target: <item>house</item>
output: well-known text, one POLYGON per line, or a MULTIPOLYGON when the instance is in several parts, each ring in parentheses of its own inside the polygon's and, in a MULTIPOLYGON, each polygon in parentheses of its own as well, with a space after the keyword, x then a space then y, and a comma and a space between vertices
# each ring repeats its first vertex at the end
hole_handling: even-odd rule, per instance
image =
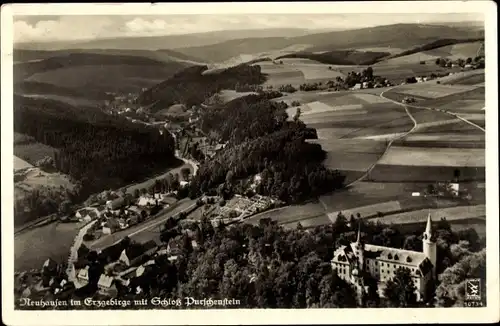
POLYGON ((101 275, 98 282, 98 293, 102 295, 113 297, 116 297, 117 293, 118 293, 115 282, 115 278, 112 276, 108 276, 104 274, 101 274, 101 275))
POLYGON ((184 187, 188 185, 190 183, 188 182, 183 180, 179 182, 180 186, 180 187, 184 187))
POLYGON ((136 245, 132 245, 122 251, 118 260, 123 263, 127 266, 131 266, 136 264, 140 262, 142 258, 152 254, 156 251, 158 246, 154 240, 151 240, 145 243, 136 245))
POLYGON ((123 243, 119 242, 115 244, 105 248, 99 252, 98 253, 101 259, 103 259, 108 262, 112 262, 118 260, 124 248, 123 243))
POLYGON ((124 206, 125 204, 125 200, 123 197, 119 197, 117 198, 112 200, 108 200, 106 203, 106 207, 111 210, 115 210, 124 206))
POLYGON ((331 262, 333 270, 337 272, 338 276, 355 287, 359 298, 363 301, 363 297, 366 293, 366 288, 364 280, 366 276, 373 277, 378 281, 379 291, 385 287, 386 282, 393 278, 398 268, 404 268, 409 270, 412 278, 416 287, 417 300, 422 301, 427 284, 435 277, 437 247, 432 229, 432 221, 429 213, 425 231, 423 235, 423 252, 413 251, 367 244, 362 241, 360 230, 358 230, 358 234, 357 241, 340 247, 334 253, 334 257, 331 262))
POLYGON ((76 288, 80 288, 86 286, 89 282, 89 267, 88 265, 84 268, 79 270, 74 282, 76 288))
POLYGON ((48 258, 44 263, 42 267, 42 273, 55 273, 58 267, 57 263, 52 259, 50 258, 48 258))
POLYGON ((140 196, 137 202, 137 205, 143 207, 148 206, 152 206, 157 204, 158 200, 150 196, 140 196))
POLYGON ((173 239, 169 241, 167 248, 167 254, 171 256, 176 256, 180 254, 181 254, 181 247, 178 241, 174 241, 173 239))
POLYGON ((354 90, 360 89, 362 88, 362 84, 360 83, 355 84, 351 89, 354 90))

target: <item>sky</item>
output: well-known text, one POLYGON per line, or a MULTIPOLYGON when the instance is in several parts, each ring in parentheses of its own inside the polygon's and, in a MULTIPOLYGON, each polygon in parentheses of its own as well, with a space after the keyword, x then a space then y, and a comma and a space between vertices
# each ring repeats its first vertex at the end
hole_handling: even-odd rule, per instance
POLYGON ((14 42, 44 42, 70 40, 86 40, 104 38, 185 34, 212 31, 250 29, 278 28, 329 29, 345 29, 369 27, 399 23, 432 23, 472 21, 483 21, 482 15, 474 14, 378 14, 285 14, 217 15, 139 15, 135 16, 127 15, 96 15, 30 16, 14 16, 14 42))

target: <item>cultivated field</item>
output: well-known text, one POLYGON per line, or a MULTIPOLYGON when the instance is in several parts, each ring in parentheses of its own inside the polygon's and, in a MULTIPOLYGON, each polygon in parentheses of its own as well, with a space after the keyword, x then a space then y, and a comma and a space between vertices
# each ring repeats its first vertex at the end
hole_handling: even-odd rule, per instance
POLYGON ((462 206, 445 208, 431 209, 400 213, 372 219, 373 222, 379 221, 385 223, 392 223, 403 224, 410 223, 425 222, 429 213, 430 213, 434 221, 437 221, 444 217, 449 221, 484 217, 486 214, 486 209, 485 205, 477 205, 475 206, 462 206))
POLYGON ((460 171, 460 179, 462 182, 467 181, 485 181, 485 167, 465 167, 443 166, 427 166, 391 165, 377 164, 368 176, 368 180, 378 182, 426 182, 449 181, 454 180, 455 170, 460 171))
POLYGON ((14 133, 14 146, 15 164, 15 169, 21 169, 24 163, 20 162, 25 160, 28 164, 33 165, 39 160, 47 156, 53 157, 55 151, 57 151, 56 149, 41 143, 37 142, 32 138, 23 134, 18 133, 14 133), (20 168, 16 168, 17 164, 20 168))
POLYGON ((34 228, 22 232, 14 236, 14 265, 17 270, 26 270, 34 268, 39 269, 47 258, 51 258, 60 264, 68 260, 69 250, 72 245, 79 228, 81 225, 78 223, 51 223, 44 226, 34 228))
POLYGON ((437 58, 448 58, 452 60, 472 58, 476 57, 477 52, 481 45, 481 42, 471 42, 469 43, 465 43, 450 45, 426 51, 423 51, 409 55, 390 59, 385 62, 388 64, 399 64, 418 63, 421 61, 426 61, 430 65, 434 64, 437 58))
POLYGON ((470 148, 466 150, 458 148, 407 147, 392 146, 385 155, 379 162, 379 164, 390 165, 426 166, 460 167, 485 167, 485 162, 484 149, 480 149, 470 148))
POLYGON ((421 83, 405 85, 397 87, 397 92, 404 94, 408 96, 415 96, 421 98, 429 98, 433 99, 437 98, 461 93, 472 90, 476 88, 475 86, 461 85, 448 85, 438 84, 430 82, 424 82, 426 83, 421 83))

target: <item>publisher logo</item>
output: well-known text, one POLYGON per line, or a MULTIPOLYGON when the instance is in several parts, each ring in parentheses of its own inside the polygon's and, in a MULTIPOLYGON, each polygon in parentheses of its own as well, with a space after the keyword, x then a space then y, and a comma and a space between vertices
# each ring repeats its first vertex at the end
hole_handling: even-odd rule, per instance
POLYGON ((466 282, 465 295, 465 299, 467 300, 480 301, 481 299, 481 280, 479 279, 467 279, 466 282))

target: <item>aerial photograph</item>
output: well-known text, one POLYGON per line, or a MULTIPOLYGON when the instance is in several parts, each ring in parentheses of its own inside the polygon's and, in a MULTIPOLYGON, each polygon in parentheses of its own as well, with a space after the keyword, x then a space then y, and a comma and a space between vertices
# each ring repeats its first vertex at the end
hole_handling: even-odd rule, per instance
POLYGON ((108 310, 173 309, 486 307, 485 113, 485 19, 480 13, 397 14, 301 14, 105 15, 14 15, 13 75, 14 187, 14 309, 19 310, 108 310))

